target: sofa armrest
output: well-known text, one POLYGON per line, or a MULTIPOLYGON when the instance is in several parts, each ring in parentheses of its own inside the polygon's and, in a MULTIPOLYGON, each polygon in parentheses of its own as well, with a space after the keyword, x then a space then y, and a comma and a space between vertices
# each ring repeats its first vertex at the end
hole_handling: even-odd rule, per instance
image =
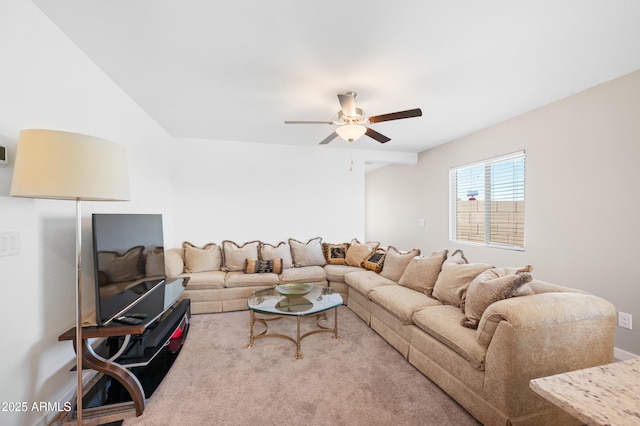
POLYGON ((171 248, 173 249, 166 250, 164 255, 165 259, 165 272, 168 278, 175 278, 180 276, 184 271, 184 256, 182 248, 171 248))
POLYGON ((523 410, 521 414, 545 407, 545 402, 540 398, 534 397, 528 386, 528 380, 613 362, 614 338, 617 312, 615 307, 609 302, 593 295, 567 292, 555 292, 516 297, 494 303, 485 311, 477 332, 487 338, 493 328, 493 334, 489 341, 485 361, 486 366, 484 387, 492 403, 507 410, 523 410))
POLYGON ((617 310, 611 303, 603 299, 587 293, 555 292, 551 293, 543 293, 511 298, 494 303, 486 309, 478 325, 477 338, 480 344, 487 347, 490 343, 500 322, 506 321, 517 328, 542 326, 546 324, 570 322, 592 318, 601 318, 610 317, 615 318, 617 310))

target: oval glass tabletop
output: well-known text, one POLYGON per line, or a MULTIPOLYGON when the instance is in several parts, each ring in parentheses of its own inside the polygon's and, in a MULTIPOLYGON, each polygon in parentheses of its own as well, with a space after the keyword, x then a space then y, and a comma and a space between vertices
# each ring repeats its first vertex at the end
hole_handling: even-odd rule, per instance
POLYGON ((301 316, 317 314, 334 308, 342 304, 343 300, 340 294, 330 287, 314 286, 312 285, 310 290, 307 294, 301 295, 296 294, 286 295, 274 288, 265 289, 254 292, 248 299, 247 304, 249 309, 253 311, 268 314, 296 316, 301 316))

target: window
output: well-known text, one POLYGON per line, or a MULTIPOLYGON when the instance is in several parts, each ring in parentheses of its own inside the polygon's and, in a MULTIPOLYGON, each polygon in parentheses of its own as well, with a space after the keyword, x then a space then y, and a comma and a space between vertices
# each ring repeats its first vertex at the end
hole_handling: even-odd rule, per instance
POLYGON ((512 154, 491 159, 481 162, 456 168, 450 170, 450 237, 451 241, 473 243, 488 246, 520 250, 524 250, 525 190, 525 152, 521 151, 512 154))

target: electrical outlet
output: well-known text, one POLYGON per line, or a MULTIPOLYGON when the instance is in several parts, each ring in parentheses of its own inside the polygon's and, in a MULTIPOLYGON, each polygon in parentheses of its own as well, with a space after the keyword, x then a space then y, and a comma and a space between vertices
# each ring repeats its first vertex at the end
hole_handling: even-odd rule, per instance
POLYGON ((618 326, 631 330, 632 328, 632 315, 627 313, 622 312, 618 312, 618 326))
POLYGON ((0 256, 5 256, 14 255, 18 254, 19 250, 19 231, 0 231, 0 256))

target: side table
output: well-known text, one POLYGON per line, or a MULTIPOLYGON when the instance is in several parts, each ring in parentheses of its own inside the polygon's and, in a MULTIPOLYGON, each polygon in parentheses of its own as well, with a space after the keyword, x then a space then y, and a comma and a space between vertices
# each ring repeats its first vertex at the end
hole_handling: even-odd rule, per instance
POLYGON ((635 358, 630 360, 608 364, 537 379, 530 380, 530 388, 536 393, 578 419, 590 425, 613 425, 620 426, 640 424, 640 358, 635 358))

